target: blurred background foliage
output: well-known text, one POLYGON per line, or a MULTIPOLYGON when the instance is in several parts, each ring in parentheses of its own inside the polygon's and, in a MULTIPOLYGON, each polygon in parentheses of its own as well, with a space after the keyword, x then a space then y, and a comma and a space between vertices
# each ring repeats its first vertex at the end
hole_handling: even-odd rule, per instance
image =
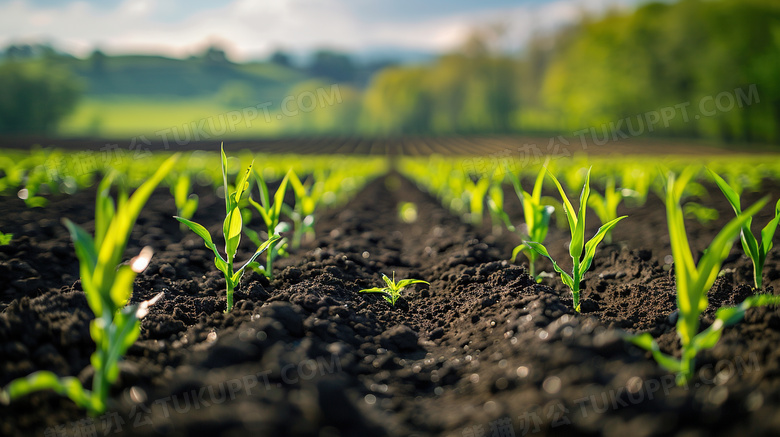
POLYGON ((422 63, 358 62, 347 54, 331 50, 318 51, 303 65, 296 65, 291 56, 280 50, 263 62, 233 63, 219 47, 211 47, 197 57, 173 59, 156 56, 108 56, 98 50, 84 60, 41 46, 8 46, 0 64, 0 132, 4 134, 33 134, 116 137, 157 134, 173 127, 187 127, 207 117, 214 125, 228 121, 230 111, 239 111, 243 118, 224 132, 216 126, 211 132, 223 137, 326 135, 438 135, 511 133, 524 134, 571 134, 579 129, 600 126, 689 102, 687 123, 679 114, 665 127, 649 134, 734 142, 780 143, 780 3, 776 0, 683 0, 672 3, 647 3, 631 11, 614 11, 601 16, 583 16, 577 24, 535 37, 520 53, 507 53, 499 49, 504 33, 501 25, 475 30, 459 50, 422 63), (747 91, 753 84, 758 95, 749 106, 712 115, 699 113, 698 103, 704 98, 740 88, 747 91), (250 120, 253 107, 261 114, 250 120))

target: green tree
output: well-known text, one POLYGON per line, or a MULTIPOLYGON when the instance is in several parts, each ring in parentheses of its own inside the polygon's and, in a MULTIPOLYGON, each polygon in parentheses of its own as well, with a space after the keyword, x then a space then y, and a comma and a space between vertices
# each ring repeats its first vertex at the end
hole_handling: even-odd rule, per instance
POLYGON ((75 108, 81 93, 81 87, 79 83, 69 71, 47 62, 8 61, 0 65, 0 132, 10 134, 51 133, 56 129, 58 122, 75 108))
MULTIPOLYGON (((655 135, 668 136, 679 135, 711 138, 726 141, 779 141, 780 89, 776 80, 780 66, 780 4, 772 0, 683 0, 677 3, 648 3, 634 11, 613 12, 599 19, 586 19, 567 31, 569 36, 558 41, 543 80, 541 101, 547 111, 555 115, 557 128, 571 130, 635 117, 673 105, 687 104, 688 121, 680 113, 666 126, 656 126, 655 135), (711 99, 728 92, 735 101, 738 97, 737 88, 747 99, 732 105, 727 95, 717 106, 711 99), (703 109, 699 104, 709 98, 709 106, 703 109), (748 95, 752 86, 758 91, 752 96, 748 95)), ((647 120, 633 120, 635 131, 648 133, 647 120)))

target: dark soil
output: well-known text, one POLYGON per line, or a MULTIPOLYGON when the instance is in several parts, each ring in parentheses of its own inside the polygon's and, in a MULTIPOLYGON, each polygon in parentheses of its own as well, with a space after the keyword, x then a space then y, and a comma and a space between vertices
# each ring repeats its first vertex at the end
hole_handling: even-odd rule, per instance
MULTIPOLYGON (((613 245, 602 245, 585 282, 581 316, 573 313, 570 296, 557 277, 535 285, 523 266, 506 262, 519 237, 466 225, 396 174, 373 181, 342 209, 323 213, 317 224, 317 239, 278 263, 273 282, 251 271, 243 277, 233 312, 225 315, 224 280, 213 266, 212 256, 195 234, 179 230, 171 195, 162 188, 155 193, 134 229, 127 259, 147 244, 156 250, 151 266, 136 280, 133 302, 147 299, 164 290, 165 296, 143 321, 141 338, 129 350, 107 414, 90 420, 68 400, 51 393, 37 393, 0 408, 1 435, 124 435, 393 436, 462 436, 573 435, 641 436, 780 435, 780 309, 751 309, 743 322, 727 330, 717 347, 700 355, 695 383, 682 388, 644 352, 621 340, 623 331, 650 331, 670 353, 677 349, 673 325, 675 298, 663 204, 651 194, 647 206, 624 210, 631 216, 616 227, 613 245), (380 285, 380 274, 395 272, 397 278, 422 278, 431 284, 412 286, 394 309, 378 295, 358 294, 359 289, 380 285), (418 220, 410 225, 398 220, 398 202, 416 202, 418 220)), ((0 385, 43 368, 90 382, 89 357, 94 347, 87 328, 91 315, 78 280, 78 265, 60 216, 91 227, 95 192, 87 191, 54 199, 46 209, 28 209, 16 198, 1 198, 0 230, 16 234, 10 246, 0 246, 0 385)), ((737 245, 710 295, 705 327, 718 306, 737 303, 751 293, 751 266, 737 245)), ((701 251, 732 212, 711 189, 721 218, 710 227, 688 224, 693 247, 701 251)), ((221 228, 222 200, 204 191, 196 218, 216 234, 221 228)), ((771 252, 764 274, 769 290, 780 286, 780 257, 771 252)), ((553 229, 547 241, 553 255, 561 260, 566 254, 564 231, 553 229)), ((508 197, 508 208, 516 222, 522 221, 519 206, 508 197)), ((591 213, 589 234, 599 225, 591 213)), ((252 249, 242 243, 242 260, 252 249)), ((764 214, 754 221, 763 225, 769 218, 764 214)))

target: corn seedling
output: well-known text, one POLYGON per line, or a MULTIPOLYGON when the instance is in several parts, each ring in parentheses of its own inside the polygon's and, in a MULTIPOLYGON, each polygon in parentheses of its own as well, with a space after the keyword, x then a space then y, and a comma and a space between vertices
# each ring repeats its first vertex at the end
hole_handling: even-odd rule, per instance
POLYGON ((80 407, 95 415, 105 411, 110 386, 116 381, 119 375, 118 362, 140 334, 140 319, 146 315, 150 306, 162 297, 162 292, 150 300, 137 305, 126 306, 133 292, 133 282, 137 274, 145 269, 152 255, 152 249, 147 247, 127 265, 119 265, 134 225, 143 207, 155 188, 174 165, 179 156, 174 155, 163 163, 149 180, 144 183, 128 198, 126 191, 120 190, 117 203, 109 194, 115 173, 106 176, 99 185, 95 213, 95 238, 81 227, 67 219, 62 220, 71 234, 79 262, 81 282, 88 304, 96 317, 90 324, 90 334, 97 347, 90 360, 94 370, 92 390, 85 389, 77 377, 60 377, 49 371, 39 371, 25 377, 14 380, 0 393, 0 400, 7 402, 35 391, 52 390, 71 399, 80 407))
POLYGON ((704 226, 719 218, 719 214, 717 210, 703 205, 697 202, 686 202, 683 208, 684 217, 688 219, 695 219, 700 224, 704 226))
POLYGON ((233 294, 245 270, 258 256, 264 252, 280 238, 278 235, 269 236, 268 240, 259 245, 251 257, 238 269, 234 269, 234 260, 240 242, 243 225, 242 213, 239 204, 240 199, 249 186, 248 178, 252 170, 252 164, 238 181, 235 187, 235 191, 230 192, 227 181, 227 158, 224 152, 224 148, 221 148, 221 160, 224 191, 225 195, 226 217, 223 223, 223 235, 225 242, 225 258, 220 254, 207 229, 199 224, 182 217, 174 216, 178 221, 183 223, 204 240, 205 246, 212 250, 215 256, 214 261, 216 268, 223 273, 226 281, 226 292, 227 304, 225 312, 231 311, 233 307, 233 294))
MULTIPOLYGON (((280 221, 287 186, 291 172, 287 173, 274 194, 272 204, 270 193, 266 182, 262 175, 255 170, 253 174, 260 191, 260 204, 249 197, 249 202, 258 212, 261 216, 266 226, 266 231, 268 235, 278 234, 289 230, 289 224, 280 221)), ((274 239, 269 248, 268 252, 266 256, 266 264, 263 268, 256 264, 254 265, 258 271, 265 275, 268 279, 273 279, 273 262, 276 257, 284 254, 286 247, 286 238, 282 239, 274 239)), ((253 240, 258 238, 256 233, 247 229, 247 233, 253 240)))
POLYGON ((502 222, 511 232, 515 230, 508 215, 504 210, 504 197, 503 188, 500 182, 494 182, 488 191, 487 202, 489 211, 493 224, 494 231, 500 231, 502 222))
POLYGON ((685 229, 683 213, 680 202, 685 186, 694 174, 690 167, 682 172, 679 179, 675 180, 674 172, 669 174, 666 199, 667 217, 674 264, 679 314, 676 329, 681 342, 681 357, 678 359, 661 352, 658 345, 649 333, 628 337, 629 341, 651 352, 658 363, 668 370, 677 374, 677 382, 681 385, 687 384, 693 376, 696 355, 703 350, 712 348, 720 338, 723 328, 741 320, 746 310, 753 307, 780 303, 780 296, 762 295, 751 296, 738 306, 721 308, 717 311, 715 321, 710 327, 699 333, 700 315, 708 306, 707 293, 717 277, 723 262, 728 255, 740 231, 751 217, 766 204, 766 199, 761 200, 727 223, 710 244, 697 264, 694 262, 685 229))
POLYGON ((468 199, 469 211, 469 218, 471 223, 475 225, 481 225, 484 211, 485 198, 491 185, 491 177, 482 177, 475 182, 471 178, 470 176, 466 175, 465 177, 464 196, 468 199))
POLYGON ((0 232, 0 246, 10 244, 11 241, 13 237, 13 233, 4 233, 0 232))
MULTIPOLYGON (((608 223, 614 220, 618 217, 617 213, 617 209, 624 196, 622 189, 616 189, 615 184, 615 179, 612 177, 608 177, 605 186, 605 191, 603 196, 597 192, 592 192, 588 204, 596 214, 602 224, 608 223)), ((604 235, 604 240, 607 244, 612 242, 611 229, 604 235)))
POLYGON ((624 188, 622 193, 625 198, 626 206, 635 207, 643 206, 646 203, 652 180, 653 173, 644 166, 638 165, 625 165, 623 169, 621 184, 624 188))
MULTIPOLYGON (((740 233, 742 246, 745 253, 751 260, 753 265, 754 283, 756 289, 762 289, 762 278, 764 265, 768 252, 772 249, 773 245, 772 241, 780 219, 780 201, 778 201, 775 207, 775 217, 761 230, 761 239, 760 243, 751 231, 752 217, 748 217, 743 226, 740 233)), ((714 172, 710 171, 712 177, 731 205, 737 217, 743 214, 741 208, 741 204, 738 191, 733 188, 722 178, 714 172)))
POLYGON ((382 278, 386 284, 386 287, 376 287, 368 289, 363 289, 358 292, 363 293, 381 293, 383 298, 389 303, 394 306, 399 298, 401 297, 401 292, 409 285, 420 283, 429 284, 428 282, 416 279, 406 279, 396 282, 394 278, 394 271, 392 280, 382 273, 382 278))
MULTIPOLYGON (((175 205, 177 209, 177 216, 189 220, 191 220, 198 207, 199 199, 196 194, 191 193, 192 179, 189 172, 185 171, 177 176, 170 188, 174 198, 175 205)), ((182 230, 186 229, 185 223, 179 223, 182 230)))
MULTIPOLYGON (((546 170, 542 168, 537 176, 532 193, 523 191, 519 177, 513 173, 508 173, 513 185, 516 193, 522 204, 524 217, 525 221, 526 233, 522 236, 524 240, 532 241, 543 244, 549 230, 550 218, 553 213, 555 208, 549 205, 543 204, 542 195, 542 188, 546 170)), ((536 262, 540 256, 538 252, 532 249, 526 242, 515 247, 512 254, 511 261, 515 262, 517 255, 523 252, 529 260, 529 270, 530 274, 535 280, 539 281, 536 272, 536 262)))
POLYGON ((0 156, 0 183, 0 193, 5 194, 9 194, 12 192, 16 192, 23 183, 24 173, 24 168, 14 157, 6 156, 0 156))
POLYGON ((595 256, 595 251, 597 246, 608 232, 621 220, 627 216, 616 218, 602 225, 591 239, 586 243, 584 237, 586 212, 590 191, 589 185, 590 177, 590 169, 588 169, 580 198, 579 211, 575 211, 562 186, 552 173, 549 173, 560 193, 571 233, 571 241, 569 247, 569 252, 572 259, 573 268, 571 276, 567 273, 552 259, 544 245, 539 242, 525 242, 537 253, 550 259, 556 272, 560 274, 562 282, 569 287, 572 293, 573 305, 576 312, 580 312, 580 284, 584 275, 590 267, 595 256))
POLYGON ((292 186, 295 197, 295 205, 293 209, 283 203, 283 211, 293 220, 293 234, 291 244, 292 248, 296 249, 300 247, 304 236, 309 240, 313 240, 315 235, 314 228, 315 217, 314 213, 321 198, 323 193, 324 183, 317 182, 317 177, 309 177, 306 183, 302 183, 296 173, 291 170, 289 173, 289 184, 292 186))

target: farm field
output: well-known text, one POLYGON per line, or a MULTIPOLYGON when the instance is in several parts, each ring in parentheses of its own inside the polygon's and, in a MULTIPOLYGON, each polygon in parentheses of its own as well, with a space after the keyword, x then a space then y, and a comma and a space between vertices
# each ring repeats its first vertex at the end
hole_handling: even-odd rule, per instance
MULTIPOLYGON (((777 435, 780 431, 780 310, 776 304, 741 310, 740 319, 724 323, 718 308, 736 306, 757 293, 775 295, 780 283, 780 255, 769 249, 757 287, 753 267, 740 242, 734 211, 706 166, 739 192, 742 210, 753 212, 752 229, 757 238, 778 242, 778 236, 760 231, 779 216, 780 168, 776 154, 744 154, 655 141, 591 145, 589 155, 549 156, 548 142, 506 138, 423 139, 385 141, 337 140, 288 141, 244 143, 227 144, 224 182, 216 144, 205 152, 183 153, 150 194, 119 257, 126 266, 148 245, 154 253, 132 283, 130 306, 160 298, 144 310, 138 338, 128 346, 102 408, 89 414, 66 396, 40 390, 0 406, 2 435, 189 435, 402 436, 629 435, 642 436, 777 435), (625 216, 598 247, 580 285, 580 310, 548 258, 535 260, 536 281, 529 273, 530 249, 512 256, 531 232, 512 180, 530 194, 539 183, 540 211, 547 206, 545 248, 563 270, 571 271, 571 235, 554 174, 576 210, 589 167, 591 192, 620 199, 613 217, 625 216), (679 205, 694 262, 722 253, 698 318, 701 332, 723 326, 722 337, 697 351, 693 374, 685 381, 657 363, 652 354, 626 340, 632 334, 650 333, 662 352, 680 359, 679 321, 687 316, 678 306, 676 269, 685 263, 669 231, 669 205, 679 205), (172 217, 184 215, 186 199, 198 199, 188 219, 204 225, 222 257, 231 237, 233 207, 252 212, 238 221, 237 266, 252 256, 261 242, 278 231, 289 246, 272 246, 239 278, 230 312, 225 293, 230 287, 203 238, 172 217), (395 304, 361 290, 382 286, 382 275, 429 282, 409 286, 395 304), (267 226, 261 185, 268 185, 268 202, 285 202, 279 215, 290 227, 267 226), (705 251, 721 230, 732 227, 728 245, 705 251), (666 193, 670 185, 680 189, 677 199, 666 193), (289 168, 300 178, 300 186, 290 181, 289 168), (523 144, 539 144, 540 154, 523 144), (763 208, 748 208, 764 199, 763 208)), ((86 389, 94 386, 94 304, 84 291, 84 273, 63 217, 90 233, 109 235, 95 208, 108 192, 118 197, 122 183, 136 188, 163 167, 171 151, 190 149, 151 144, 149 156, 117 163, 114 185, 99 185, 111 170, 102 164, 75 168, 76 141, 63 150, 3 150, 0 232, 13 235, 0 249, 0 387, 40 370, 77 378, 86 389)), ((586 243, 606 221, 589 202, 583 228, 586 243)))

